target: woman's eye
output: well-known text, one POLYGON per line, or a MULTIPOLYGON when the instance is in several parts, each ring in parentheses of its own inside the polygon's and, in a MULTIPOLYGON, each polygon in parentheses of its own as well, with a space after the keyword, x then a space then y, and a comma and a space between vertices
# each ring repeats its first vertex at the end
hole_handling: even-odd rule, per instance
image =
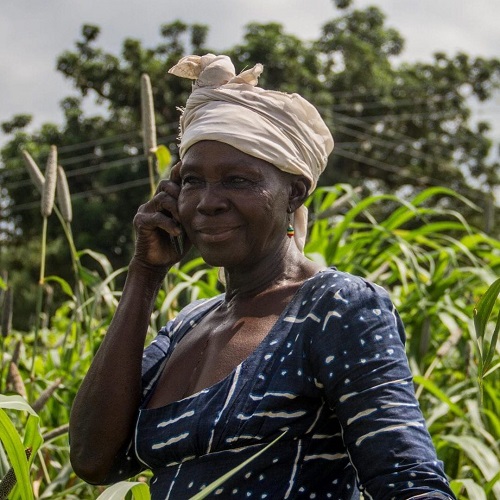
POLYGON ((242 177, 236 176, 235 176, 227 179, 226 178, 225 184, 229 185, 238 186, 242 186, 247 185, 251 182, 247 179, 242 177))
POLYGON ((186 176, 182 178, 181 183, 182 186, 193 185, 198 183, 201 182, 197 177, 193 176, 186 176))

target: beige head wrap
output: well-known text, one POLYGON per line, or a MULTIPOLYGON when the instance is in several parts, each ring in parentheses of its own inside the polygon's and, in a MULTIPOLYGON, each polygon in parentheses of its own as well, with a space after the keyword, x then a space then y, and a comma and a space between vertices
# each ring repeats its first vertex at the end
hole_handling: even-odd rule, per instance
MULTIPOLYGON (((297 94, 288 94, 255 87, 264 66, 258 64, 236 76, 234 66, 228 56, 208 54, 204 56, 186 56, 168 71, 175 75, 196 80, 180 121, 180 155, 181 159, 191 145, 203 140, 214 140, 228 144, 247 154, 269 162, 282 171, 304 176, 311 181, 310 193, 316 186, 318 177, 326 166, 328 155, 333 149, 333 138, 318 112, 310 103, 297 94)), ((302 206, 294 213, 295 242, 301 251, 304 247, 307 228, 307 209, 302 206)))

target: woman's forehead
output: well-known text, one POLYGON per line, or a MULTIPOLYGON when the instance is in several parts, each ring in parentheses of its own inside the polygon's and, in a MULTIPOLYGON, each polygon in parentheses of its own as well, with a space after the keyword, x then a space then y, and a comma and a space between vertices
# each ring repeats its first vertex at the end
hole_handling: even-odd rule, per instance
POLYGON ((266 161, 248 154, 228 144, 218 141, 211 141, 205 140, 196 143, 189 148, 182 159, 182 166, 187 167, 220 166, 234 167, 239 166, 241 167, 270 169, 279 171, 275 166, 266 161))

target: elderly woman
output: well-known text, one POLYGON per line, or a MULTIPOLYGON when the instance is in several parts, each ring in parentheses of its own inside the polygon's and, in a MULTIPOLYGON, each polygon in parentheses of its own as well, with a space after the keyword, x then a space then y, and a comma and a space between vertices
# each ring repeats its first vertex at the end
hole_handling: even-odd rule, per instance
POLYGON ((153 199, 140 208, 134 222, 137 235, 136 248, 118 310, 76 398, 71 415, 71 460, 76 473, 92 484, 106 484, 130 477, 146 468, 154 471, 150 484, 152 499, 187 499, 279 438, 276 442, 212 493, 220 498, 314 498, 357 499, 361 490, 366 499, 454 498, 437 457, 416 400, 404 350, 404 328, 385 290, 362 279, 333 268, 322 268, 306 258, 302 252, 308 215, 303 203, 315 185, 333 147, 333 138, 314 107, 297 94, 290 95, 255 87, 262 65, 235 76, 234 66, 226 56, 186 56, 170 72, 197 80, 181 118, 180 162, 173 168, 170 180, 161 182, 153 199), (179 261, 192 244, 207 263, 224 269, 226 292, 221 296, 193 303, 180 312, 144 351, 145 336, 157 292, 170 268, 179 261), (183 248, 174 245, 176 238, 184 240, 183 248))

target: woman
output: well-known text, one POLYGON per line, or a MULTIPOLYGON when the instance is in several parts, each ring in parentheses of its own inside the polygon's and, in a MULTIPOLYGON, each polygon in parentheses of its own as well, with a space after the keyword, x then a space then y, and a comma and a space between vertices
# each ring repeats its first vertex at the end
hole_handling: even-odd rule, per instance
POLYGON ((93 484, 105 484, 127 478, 148 467, 155 473, 150 484, 153 499, 185 499, 280 437, 278 441, 212 494, 224 498, 327 498, 356 499, 362 490, 366 498, 453 498, 416 401, 404 351, 404 328, 387 294, 379 287, 333 268, 323 269, 302 254, 308 213, 302 204, 314 188, 334 143, 317 110, 301 97, 255 88, 262 65, 235 76, 234 67, 227 56, 184 57, 170 72, 197 80, 181 119, 180 162, 173 168, 170 180, 161 182, 153 199, 140 208, 134 221, 137 234, 136 248, 118 310, 76 398, 71 415, 71 460, 77 474, 93 484), (183 253, 193 244, 207 263, 224 268, 226 292, 220 296, 191 304, 164 328, 142 355, 146 333, 156 294, 168 270, 183 257, 172 242, 174 237, 184 239, 183 253))

